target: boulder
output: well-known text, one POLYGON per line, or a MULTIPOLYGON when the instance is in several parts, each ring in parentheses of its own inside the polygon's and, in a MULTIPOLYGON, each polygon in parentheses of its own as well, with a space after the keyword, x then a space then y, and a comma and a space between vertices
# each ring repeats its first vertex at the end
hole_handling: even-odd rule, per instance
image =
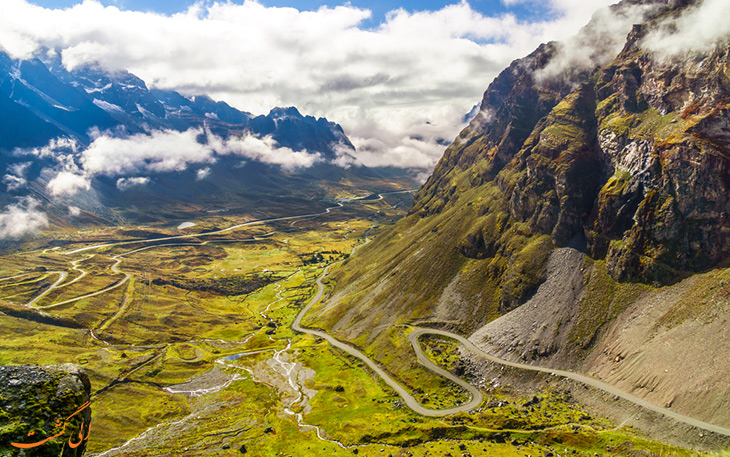
POLYGON ((47 456, 78 457, 84 454, 90 430, 91 413, 90 402, 91 385, 88 377, 82 368, 71 364, 49 366, 0 366, 0 456, 21 456, 36 457, 47 456))

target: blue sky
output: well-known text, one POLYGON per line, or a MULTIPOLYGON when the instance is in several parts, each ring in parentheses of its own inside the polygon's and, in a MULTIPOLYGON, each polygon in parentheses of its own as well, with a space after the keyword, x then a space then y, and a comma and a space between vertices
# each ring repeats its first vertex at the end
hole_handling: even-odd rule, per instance
MULTIPOLYGON (((372 22, 378 24, 383 20, 387 12, 399 8, 403 8, 409 11, 438 10, 447 5, 458 3, 458 0, 449 1, 441 0, 349 0, 350 4, 356 7, 372 10, 373 14, 372 22)), ((546 2, 521 2, 508 6, 501 0, 470 0, 469 3, 473 9, 489 16, 511 13, 523 21, 544 20, 549 10, 543 6, 546 2)), ((97 0, 104 5, 114 5, 123 9, 142 11, 153 11, 161 13, 170 14, 186 10, 196 0, 157 0, 153 2, 146 0, 97 0)), ((324 5, 331 7, 347 3, 345 1, 297 0, 258 0, 265 6, 283 6, 296 8, 300 10, 315 10, 324 5)), ((31 2, 45 7, 54 8, 69 7, 82 2, 80 0, 32 0, 31 2)), ((234 0, 233 3, 242 3, 243 0, 234 0)))

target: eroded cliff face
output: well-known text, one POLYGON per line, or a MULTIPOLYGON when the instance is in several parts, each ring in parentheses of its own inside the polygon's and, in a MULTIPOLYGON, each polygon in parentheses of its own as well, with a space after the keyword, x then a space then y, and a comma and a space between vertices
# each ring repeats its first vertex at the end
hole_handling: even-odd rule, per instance
POLYGON ((412 213, 427 217, 455 205, 466 204, 457 197, 468 187, 498 188, 500 196, 480 206, 482 220, 458 247, 467 257, 488 258, 510 244, 498 240, 511 224, 525 223, 532 234, 549 234, 556 246, 566 246, 576 237, 585 239, 585 247, 593 259, 606 259, 614 279, 664 283, 675 281, 685 273, 701 271, 718 264, 730 255, 730 156, 728 108, 730 84, 730 48, 718 45, 711 51, 660 59, 642 48, 642 39, 670 15, 677 15, 692 5, 655 4, 646 23, 634 26, 623 49, 611 62, 592 71, 567 71, 554 75, 544 75, 556 55, 556 45, 545 45, 526 59, 516 62, 498 77, 485 94, 480 115, 455 141, 417 197, 412 213), (505 213, 503 229, 495 231, 491 214, 505 213))
POLYGON ((83 455, 86 447, 91 419, 91 410, 88 404, 90 397, 90 384, 88 376, 80 367, 69 364, 53 366, 0 366, 0 456, 48 456, 79 457, 83 455))
MULTIPOLYGON (((398 342, 396 323, 439 325, 468 335, 530 300, 548 275, 548 260, 556 247, 571 247, 586 255, 586 266, 578 265, 577 282, 565 281, 564 287, 572 287, 559 313, 572 321, 555 321, 557 332, 543 332, 538 345, 523 354, 537 363, 557 353, 589 356, 619 316, 650 289, 675 284, 696 273, 723 267, 730 255, 730 48, 726 39, 705 50, 663 56, 647 50, 646 36, 668 27, 666 22, 689 13, 700 3, 689 0, 626 1, 597 16, 570 44, 548 43, 504 70, 486 90, 479 114, 449 147, 427 183, 419 190, 409 216, 381 234, 333 275, 336 285, 332 295, 309 325, 322 327, 363 347, 377 358, 385 352, 394 361, 407 352, 398 342), (627 26, 608 28, 613 18, 627 26)), ((579 366, 576 360, 555 360, 579 366)))
POLYGON ((727 127, 730 83, 730 48, 718 46, 712 53, 687 56, 680 60, 655 61, 637 46, 651 24, 634 27, 625 49, 613 64, 598 73, 599 95, 605 111, 600 120, 599 142, 611 175, 603 185, 595 203, 592 216, 586 223, 589 252, 594 259, 606 257, 611 275, 618 280, 637 278, 641 280, 665 282, 686 271, 697 272, 715 266, 730 255, 730 221, 728 217, 730 190, 730 146, 727 127))

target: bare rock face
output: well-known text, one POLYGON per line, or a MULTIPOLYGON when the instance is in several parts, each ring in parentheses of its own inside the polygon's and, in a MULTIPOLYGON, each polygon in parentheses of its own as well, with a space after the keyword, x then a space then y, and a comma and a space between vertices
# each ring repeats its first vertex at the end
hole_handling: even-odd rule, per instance
MULTIPOLYGON (((730 38, 679 55, 663 56, 646 43, 655 33, 672 33, 671 21, 693 12, 700 0, 626 0, 598 15, 571 43, 546 43, 525 58, 515 61, 487 87, 478 115, 457 137, 416 196, 409 215, 363 250, 348 265, 349 272, 339 274, 330 305, 323 311, 318 324, 353 340, 374 341, 387 325, 374 323, 382 313, 391 322, 424 322, 448 326, 466 334, 538 297, 550 270, 549 260, 555 248, 572 248, 587 255, 586 264, 598 264, 595 295, 606 298, 598 302, 586 301, 578 314, 595 318, 581 321, 571 346, 587 350, 620 310, 612 305, 619 286, 674 286, 691 276, 727 266, 730 259, 730 38)), ((550 344, 518 349, 528 359, 550 356, 550 344)), ((551 329, 565 334, 565 319, 551 329)), ((633 301, 621 296, 621 303, 633 301)))
POLYGON ((718 264, 730 255, 730 220, 730 138, 727 133, 728 117, 730 49, 719 45, 710 53, 698 53, 678 59, 657 59, 641 50, 641 40, 653 24, 649 23, 634 27, 623 51, 611 64, 598 71, 596 86, 600 88, 599 99, 604 105, 599 122, 599 143, 605 155, 606 168, 611 175, 603 186, 594 205, 592 218, 586 222, 586 230, 590 238, 589 251, 594 258, 606 257, 610 274, 618 280, 633 279, 662 283, 673 280, 683 271, 701 271, 718 264))
POLYGON ((21 456, 36 457, 49 456, 78 457, 83 455, 85 450, 90 428, 91 412, 89 405, 91 387, 88 376, 79 366, 69 364, 50 366, 8 366, 0 367, 0 456, 21 456))
MULTIPOLYGON (((555 246, 567 246, 578 237, 592 259, 606 259, 609 273, 616 280, 662 284, 673 283, 690 273, 705 271, 730 257, 730 46, 719 44, 712 49, 666 58, 645 49, 644 39, 672 17, 694 7, 694 1, 624 1, 612 10, 617 17, 643 12, 639 25, 634 25, 614 54, 592 67, 555 66, 571 52, 554 43, 544 45, 529 56, 512 64, 491 84, 484 97, 480 113, 455 141, 417 196, 411 212, 425 218, 463 204, 479 205, 477 214, 485 220, 457 245, 461 253, 471 259, 510 258, 516 250, 511 228, 534 235, 550 235, 555 246), (479 202, 463 202, 458 199, 466 190, 480 188, 479 202)), ((598 18, 581 32, 585 41, 601 35, 598 18)), ((503 301, 501 309, 509 309, 515 304, 503 301)), ((530 297, 522 294, 518 302, 530 297)), ((534 291, 534 284, 524 290, 534 291)))

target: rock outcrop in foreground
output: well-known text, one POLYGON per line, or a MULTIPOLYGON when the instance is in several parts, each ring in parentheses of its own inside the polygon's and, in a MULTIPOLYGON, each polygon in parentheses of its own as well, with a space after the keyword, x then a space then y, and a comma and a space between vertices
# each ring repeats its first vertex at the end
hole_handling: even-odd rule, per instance
POLYGON ((33 457, 52 456, 75 457, 84 455, 90 428, 91 412, 89 405, 91 387, 89 378, 80 367, 70 364, 49 366, 0 366, 0 456, 24 456, 33 457))

